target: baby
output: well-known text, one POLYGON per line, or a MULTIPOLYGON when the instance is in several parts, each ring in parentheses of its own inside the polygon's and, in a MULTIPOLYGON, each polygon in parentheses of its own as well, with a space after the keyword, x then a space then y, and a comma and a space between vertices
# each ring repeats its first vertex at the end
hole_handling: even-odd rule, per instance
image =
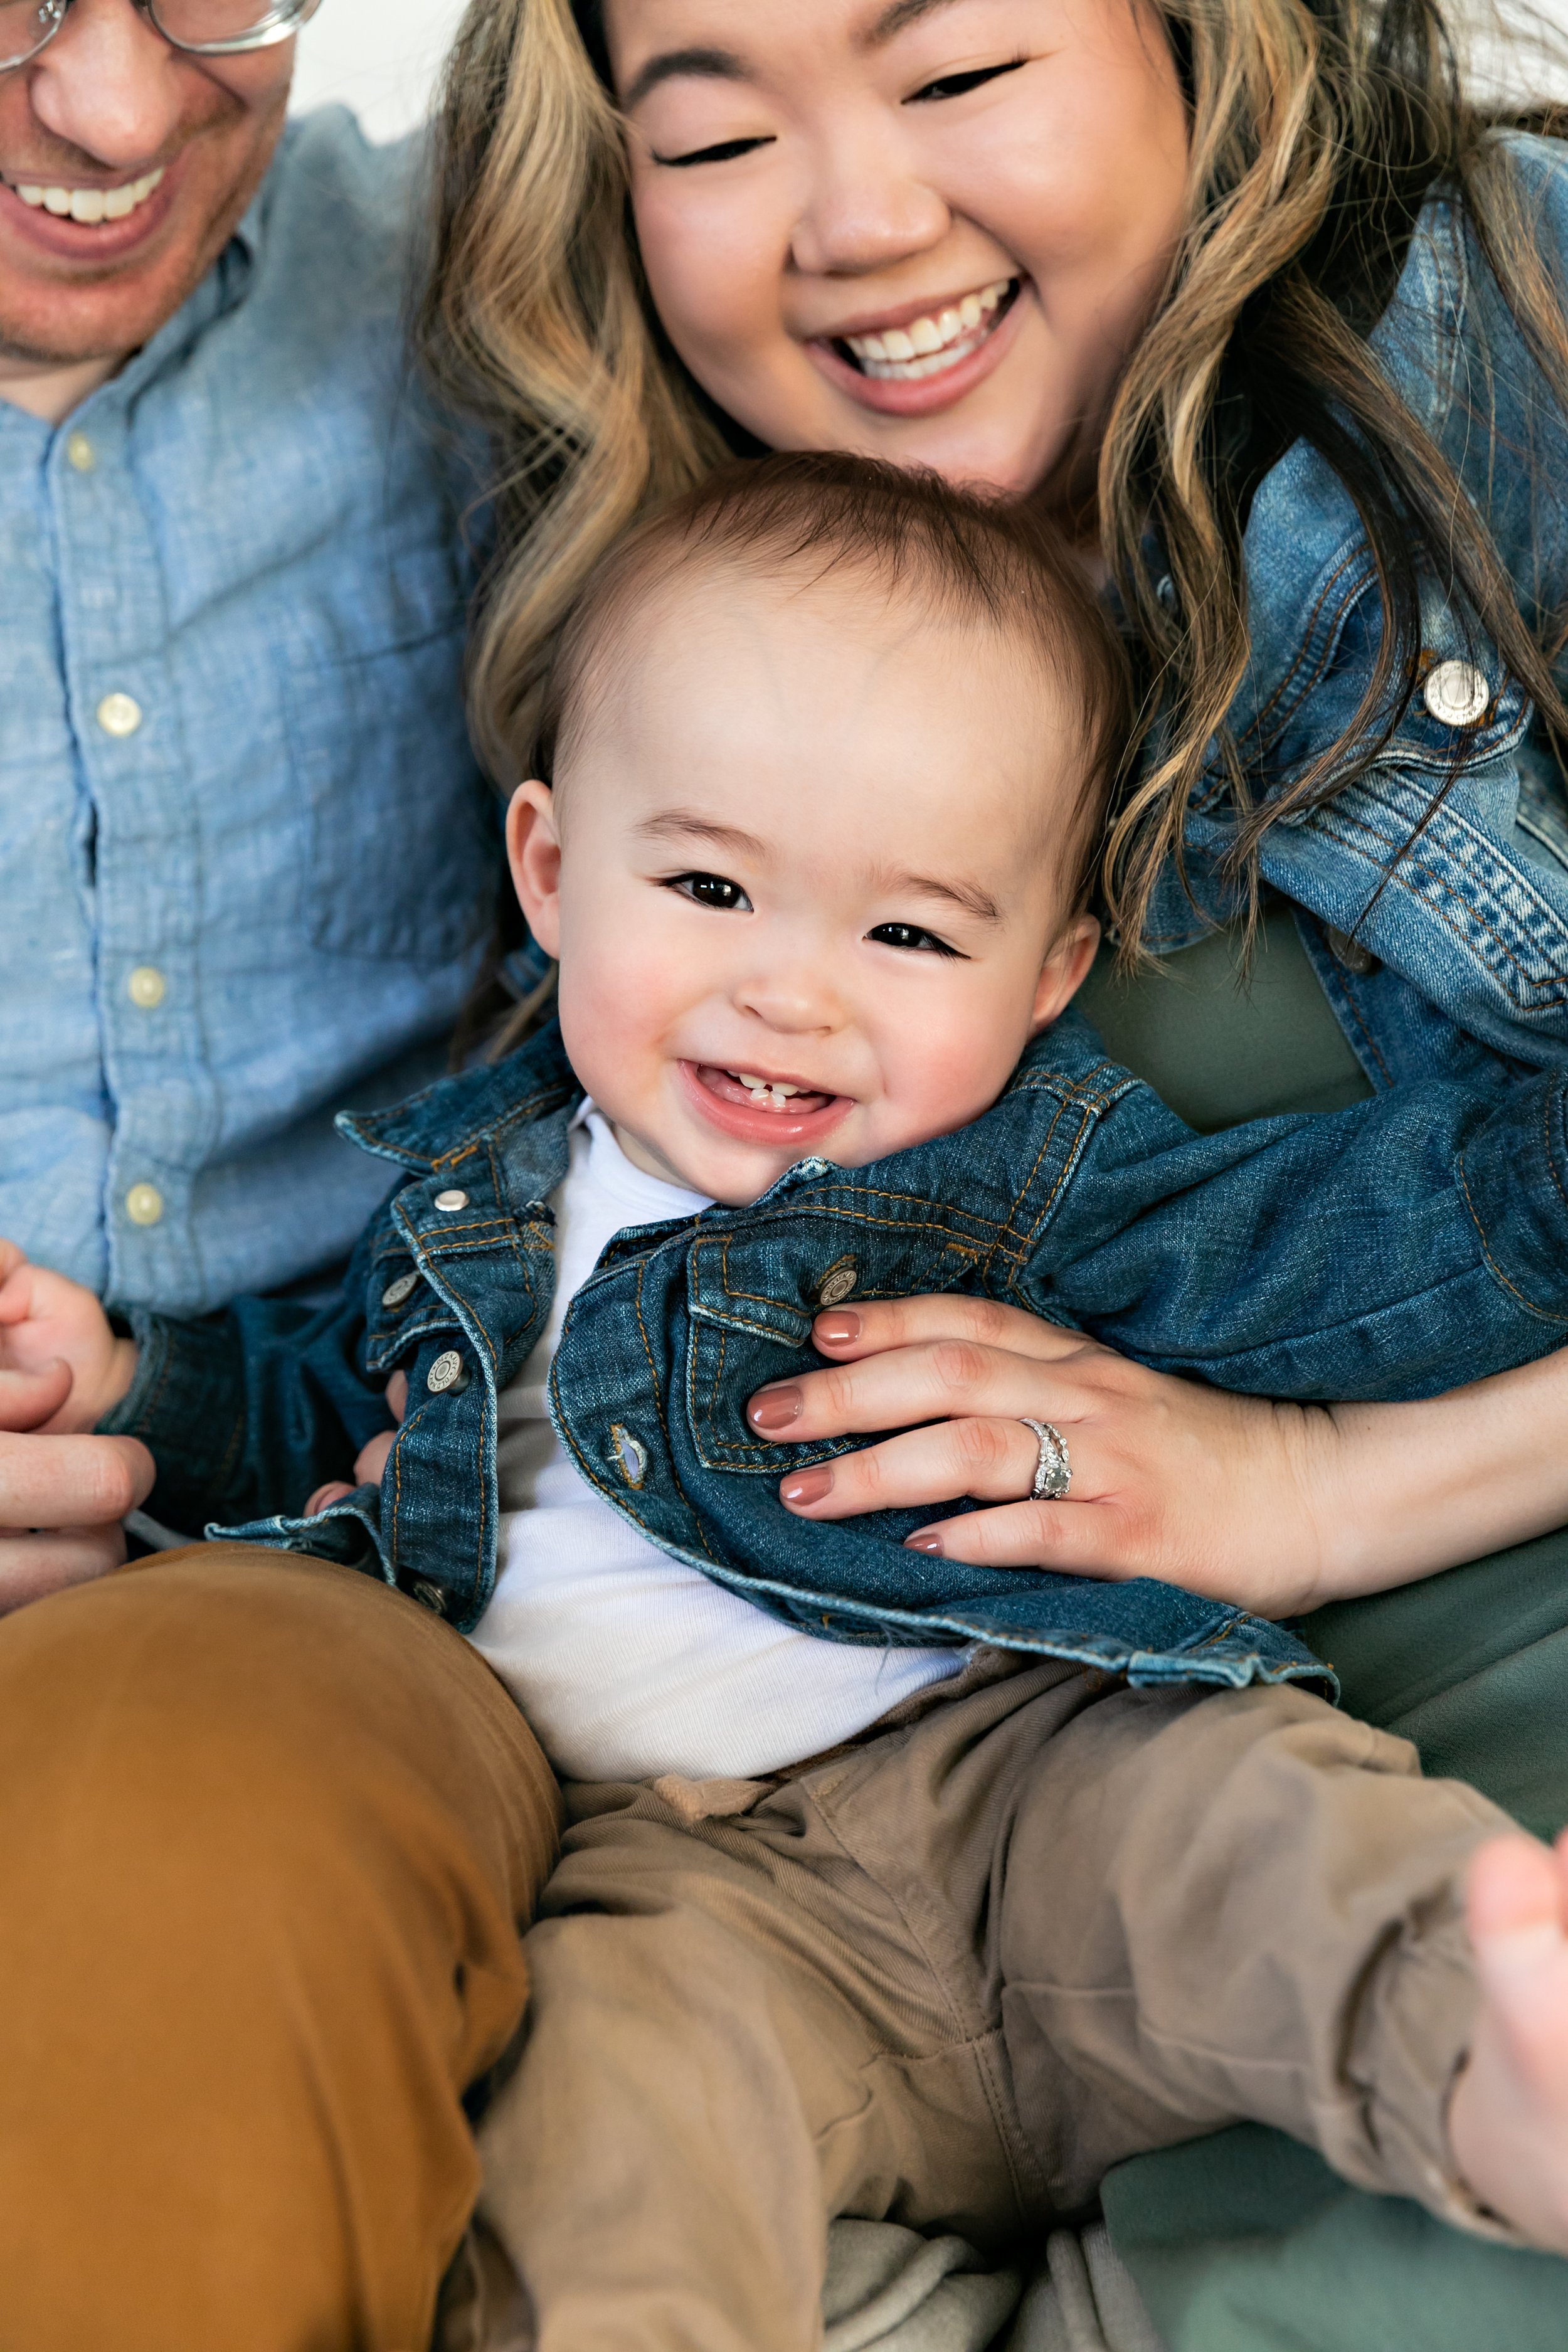
MULTIPOLYGON (((559 1018, 510 1057, 342 1129, 403 1171, 331 1308, 253 1300, 198 1325, 147 1318, 126 1339, 77 1286, 9 1257, 0 1305, 8 1365, 70 1368, 55 1428, 132 1430, 158 1457, 157 1515, 368 1566, 467 1632, 510 1686, 578 1799, 510 2113, 549 2167, 518 2164, 505 2231, 546 2330, 552 2280, 604 2279, 652 2242, 690 2307, 671 2342, 730 2333, 751 2295, 775 2315, 819 2256, 783 2227, 770 2148, 834 2145, 829 2204, 1007 2231, 1025 2147, 1044 2207, 1080 2204, 1117 2158, 1246 2115, 1296 2131, 1363 2184, 1416 2196, 1450 2219, 1568 2245, 1568 1876, 1517 1836, 1488 1857, 1475 1916, 1480 2009, 1458 1888, 1471 1854, 1510 1825, 1472 1791, 1418 1779, 1408 1754, 1309 1694, 1331 1677, 1289 1633, 1173 1589, 973 1568, 915 1512, 814 1523, 840 1443, 788 1445, 788 1378, 832 1349, 843 1300, 963 1289, 1086 1325, 1151 1359, 1280 1394, 1419 1393, 1550 1345, 1486 1262, 1464 1205, 1427 1236, 1418 1309, 1363 1241, 1370 1199, 1386 1214, 1397 1098, 1351 1115, 1334 1197, 1308 1205, 1293 1189, 1295 1119, 1194 1137, 1067 1010, 1097 948, 1085 881, 1125 718, 1120 650, 1068 557, 1028 521, 915 477, 814 457, 725 473, 636 534, 598 572, 565 629, 545 697, 539 778, 518 788, 508 822, 511 872, 534 938, 559 961, 559 1018), (619 2003, 651 2046, 731 2085, 701 2179, 682 2134, 600 2029, 619 2003), (651 2234, 594 2231, 605 2133, 644 2182, 651 2234), (787 2285, 709 2274, 716 2205, 736 2246, 779 2245, 787 2285), (713 1956, 758 1998, 722 2047, 713 1956), (638 1916, 652 1905, 670 1939, 650 1961, 638 1916)), ((1073 1466, 1060 1431, 1034 1420, 1002 1425, 985 1494, 1066 1494, 1073 1466)), ((1456 1099, 1481 1176, 1485 1118, 1456 1099)))

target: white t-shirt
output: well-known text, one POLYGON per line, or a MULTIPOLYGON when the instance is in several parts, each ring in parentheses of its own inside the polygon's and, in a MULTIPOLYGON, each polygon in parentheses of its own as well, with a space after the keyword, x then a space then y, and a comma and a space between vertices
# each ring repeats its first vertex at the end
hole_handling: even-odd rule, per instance
POLYGON ((672 1770, 693 1778, 751 1777, 804 1759, 854 1735, 913 1692, 959 1670, 965 1653, 956 1648, 869 1647, 819 1640, 798 1632, 653 1546, 588 1485, 563 1447, 547 1415, 547 1378, 568 1305, 617 1230, 699 1213, 709 1201, 642 1172, 627 1160, 600 1114, 587 1106, 570 1136, 570 1173, 553 1198, 558 1281, 547 1328, 500 1403, 500 1569, 494 1597, 470 1638, 514 1695, 558 1771, 575 1779, 647 1779, 672 1770))

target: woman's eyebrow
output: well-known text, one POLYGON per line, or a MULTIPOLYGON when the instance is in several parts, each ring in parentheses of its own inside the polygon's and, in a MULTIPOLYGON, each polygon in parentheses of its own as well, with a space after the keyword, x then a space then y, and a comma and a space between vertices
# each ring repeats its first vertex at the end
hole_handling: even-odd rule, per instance
POLYGON ((714 47, 693 47, 656 54, 640 68, 621 102, 624 111, 631 111, 658 86, 673 78, 693 77, 742 82, 751 78, 742 59, 734 53, 714 47))
POLYGON ((858 37, 858 46, 869 49, 885 46, 914 24, 941 9, 958 5, 960 0, 892 0, 858 37))

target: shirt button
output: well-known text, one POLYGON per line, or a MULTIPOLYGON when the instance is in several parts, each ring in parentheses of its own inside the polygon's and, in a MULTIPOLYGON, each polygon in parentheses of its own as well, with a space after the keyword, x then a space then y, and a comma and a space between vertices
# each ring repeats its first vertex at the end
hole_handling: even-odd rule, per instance
POLYGON ((155 966, 136 967, 128 976, 127 990, 132 1003, 140 1009, 151 1011, 162 1004, 167 992, 167 982, 164 975, 155 966))
POLYGON ((1423 684, 1423 697, 1429 714, 1442 725, 1459 730, 1473 728, 1484 718, 1491 703, 1491 690, 1484 672, 1474 664, 1457 658, 1437 663, 1428 671, 1423 684))
POLYGON ((70 466, 80 474, 89 474, 96 468, 97 454, 93 444, 87 435, 77 430, 68 436, 66 446, 66 454, 70 466))
POLYGON ((139 1226, 149 1227, 159 1223, 164 1214, 164 1202, 161 1192, 152 1183, 142 1182, 133 1186, 126 1195, 125 1203, 126 1212, 132 1222, 139 1226))
POLYGON ((436 1359, 427 1373, 426 1387, 432 1394, 440 1394, 460 1390, 468 1385, 468 1378, 461 1355, 456 1349, 444 1352, 436 1359))
POLYGON ((412 1296, 421 1278, 417 1273, 410 1272, 394 1280, 383 1292, 381 1301, 384 1308, 397 1308, 412 1296))
POLYGON ((98 722, 103 731, 114 738, 123 739, 133 735, 142 724, 143 713, 138 702, 130 695, 121 692, 113 692, 105 697, 99 704, 96 714, 98 722))
POLYGON ((434 1197, 434 1207, 443 1213, 455 1213, 468 1206, 469 1195, 464 1191, 456 1188, 442 1191, 434 1197))

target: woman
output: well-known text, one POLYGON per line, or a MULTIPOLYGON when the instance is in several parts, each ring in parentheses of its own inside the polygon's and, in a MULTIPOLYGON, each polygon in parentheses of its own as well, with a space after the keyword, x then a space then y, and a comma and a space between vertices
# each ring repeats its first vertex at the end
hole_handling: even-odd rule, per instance
MULTIPOLYGON (((1429 0, 805 0, 739 12, 724 0, 493 0, 469 13, 448 85, 439 259, 425 324, 439 365, 500 437, 503 549, 475 646, 474 709, 498 770, 519 772, 553 625, 592 562, 633 516, 735 447, 847 446, 1045 500, 1119 593, 1147 688, 1147 727, 1107 862, 1107 896, 1127 963, 1152 949, 1210 973, 1262 940, 1258 1001, 1286 1002, 1277 1035, 1252 1023, 1253 1071, 1205 1072, 1212 1123, 1392 1087, 1480 1079, 1521 1106, 1517 1213, 1533 1222, 1544 1351, 1562 1328, 1563 1145, 1526 1079, 1568 1059, 1568 804, 1554 747, 1567 720, 1554 668, 1568 588, 1561 499, 1568 345, 1556 278, 1568 240, 1568 154, 1545 135, 1510 139, 1458 97, 1443 22, 1429 0), (1279 1067, 1307 1036, 1315 1086, 1279 1067)), ((1020 1502, 1021 1483, 967 1486, 990 1507, 940 1529, 955 1557, 1172 1579, 1276 1615, 1390 1591, 1568 1519, 1561 1446, 1568 1360, 1560 1354, 1432 1403, 1291 1414, 1160 1378, 1030 1320, 934 1299, 864 1312, 852 1370, 808 1381, 795 1437, 921 1426, 876 1462, 878 1505, 952 1496, 968 1421, 1050 1419, 1069 1441, 1074 1486, 1064 1503, 1020 1502)), ((1568 1616, 1532 1559, 1469 1570, 1492 1615, 1483 1643, 1454 1611, 1325 1619, 1352 1705, 1383 1717, 1568 1616)), ((1525 1690, 1526 1772, 1486 1734, 1443 1755, 1547 1828, 1568 1804, 1525 1690)), ((1180 1059, 1181 998, 1102 988, 1097 1010, 1112 1040, 1142 1032, 1148 1076, 1180 1059)), ((871 1507, 863 1455, 814 1515, 871 1507)), ((1235 1017, 1211 980, 1210 1022, 1235 1017)))
MULTIPOLYGON (((595 557, 634 514, 736 446, 848 446, 1047 500, 1118 589, 1149 689, 1142 753, 1107 856, 1108 899, 1126 961, 1187 949, 1228 919, 1245 941, 1263 919, 1270 959, 1298 954, 1278 908, 1293 905, 1312 971, 1287 980, 1321 1035, 1325 995, 1357 1057, 1329 1039, 1330 1093, 1484 1075, 1500 1087, 1568 1060, 1568 803, 1552 746, 1567 719, 1551 659, 1568 571, 1559 549, 1568 334, 1551 274, 1568 236, 1568 147, 1500 138, 1456 96, 1445 29, 1431 0, 1174 0, 1162 11, 1110 0, 917 0, 878 11, 831 0, 737 14, 720 0, 507 0, 471 10, 450 70, 439 252, 425 322, 437 362, 500 437, 504 545, 474 649, 475 717, 502 775, 524 761, 552 625, 595 557)), ((1280 1615, 1407 1580, 1561 1523, 1568 1486, 1549 1465, 1568 1376, 1556 1357, 1447 1404, 1287 1420, 1137 1371, 1062 1332, 985 1320, 949 1299, 864 1318, 858 1377, 818 1384, 809 1433, 931 1423, 900 1501, 951 1493, 951 1414, 1036 1412, 1072 1439, 1073 1498, 975 1512, 942 1531, 957 1556, 1121 1574, 1150 1570, 1280 1615), (979 1344, 944 1374, 929 1354, 945 1338, 979 1344)), ((1532 1108, 1519 1171, 1546 1255, 1559 1238, 1558 1158, 1536 1148, 1532 1108)), ((846 1471, 824 1512, 869 1507, 866 1479, 846 1471)), ((1541 1281, 1543 1350, 1568 1307, 1541 1281)), ((1102 987, 1097 1007, 1114 1042, 1125 1004, 1102 987)))

